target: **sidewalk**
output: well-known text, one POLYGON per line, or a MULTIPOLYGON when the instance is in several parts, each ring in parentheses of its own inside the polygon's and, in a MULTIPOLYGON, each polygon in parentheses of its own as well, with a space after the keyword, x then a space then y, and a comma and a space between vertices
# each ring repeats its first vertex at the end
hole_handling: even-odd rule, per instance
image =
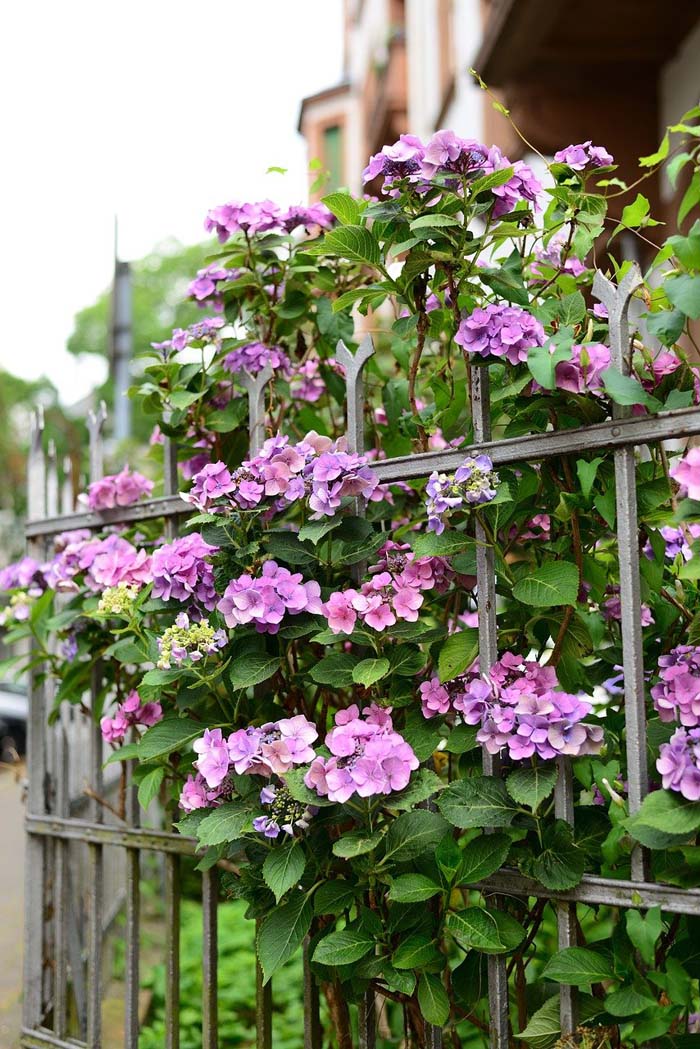
POLYGON ((4 1049, 12 1049, 19 1044, 19 1033, 21 1022, 21 1001, 24 875, 24 811, 21 780, 25 768, 19 767, 19 778, 14 770, 1 767, 0 772, 0 833, 4 860, 0 864, 0 1046, 4 1049))

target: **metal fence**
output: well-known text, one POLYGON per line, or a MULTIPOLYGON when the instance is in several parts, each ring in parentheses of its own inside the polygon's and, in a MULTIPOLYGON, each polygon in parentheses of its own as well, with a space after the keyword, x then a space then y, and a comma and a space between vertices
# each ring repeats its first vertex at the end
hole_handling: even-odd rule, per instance
MULTIPOLYGON (((165 868, 166 1049, 179 1049, 180 859, 194 852, 194 841, 167 831, 142 827, 128 762, 125 822, 109 825, 102 805, 104 748, 98 725, 87 716, 81 730, 89 736, 87 816, 70 811, 67 777, 75 759, 64 722, 48 728, 49 686, 33 675, 28 756, 29 771, 23 1046, 62 1049, 98 1049, 101 1045, 102 966, 106 907, 106 850, 124 853, 125 973, 125 1048, 136 1049, 138 1043, 140 878, 143 852, 160 854, 165 868), (87 851, 87 888, 77 905, 70 849, 76 842, 87 851), (77 913, 85 925, 84 942, 76 938, 77 913)), ((491 440, 488 369, 475 366, 471 379, 474 445, 469 449, 430 452, 376 462, 372 465, 383 482, 423 478, 433 470, 453 471, 469 452, 488 452, 496 467, 551 459, 571 453, 611 451, 614 455, 620 571, 629 803, 631 812, 637 811, 648 789, 644 674, 640 614, 639 550, 635 482, 635 448, 654 442, 700 434, 700 407, 649 416, 631 416, 629 408, 615 406, 612 420, 580 429, 491 440)), ((574 890, 554 892, 513 870, 503 869, 478 887, 495 906, 504 895, 550 900, 557 911, 560 948, 576 944, 576 904, 643 908, 658 907, 675 914, 700 914, 700 889, 682 889, 650 881, 645 851, 638 847, 632 857, 631 879, 624 881, 586 875, 574 890)), ((26 530, 30 552, 41 558, 47 543, 60 531, 162 518, 166 536, 173 536, 184 507, 177 493, 176 449, 165 442, 164 497, 114 511, 72 513, 73 497, 65 486, 60 515, 57 464, 45 460, 39 421, 33 433, 29 467, 30 518, 26 530)), ((217 871, 202 872, 203 955, 202 1042, 204 1049, 217 1048, 217 871)), ((628 372, 628 307, 642 276, 634 265, 617 288, 597 272, 593 292, 608 308, 613 367, 628 372)), ((486 543, 476 544, 480 665, 491 665, 498 656, 494 554, 486 543)), ((362 371, 374 351, 368 337, 354 355, 340 342, 336 356, 346 369, 348 443, 351 450, 362 451, 364 399, 362 371)), ((502 956, 488 957, 491 1045, 505 1049, 511 1040, 507 972, 502 956)), ((249 403, 251 453, 258 450, 264 437, 264 397, 270 369, 246 381, 249 403)), ((322 1049, 318 991, 304 954, 305 1049, 322 1049)), ((256 1049, 272 1049, 272 988, 257 970, 256 1049)), ((554 810, 559 818, 574 822, 572 775, 569 760, 560 758, 554 810)), ((375 997, 369 993, 359 1007, 358 1042, 361 1049, 372 1049, 376 1040, 375 997)), ((103 412, 90 417, 90 480, 101 477, 103 412)), ((561 987, 562 1032, 571 1032, 577 1024, 576 988, 561 987)), ((424 1043, 432 1049, 441 1047, 441 1030, 427 1027, 424 1043)), ((498 760, 484 752, 483 768, 486 775, 498 772, 498 760)), ((101 669, 94 666, 92 696, 97 694, 101 669)))

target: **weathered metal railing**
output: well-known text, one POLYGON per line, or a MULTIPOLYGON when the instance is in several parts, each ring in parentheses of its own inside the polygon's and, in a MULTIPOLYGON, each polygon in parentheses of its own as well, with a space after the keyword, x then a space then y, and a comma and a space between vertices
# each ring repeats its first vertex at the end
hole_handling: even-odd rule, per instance
MULTIPOLYGON (((126 850, 126 950, 125 1049, 136 1049, 138 1041, 140 856, 145 851, 162 855, 165 866, 166 945, 166 1049, 178 1049, 180 857, 194 853, 194 840, 164 831, 141 827, 129 763, 125 824, 108 825, 98 800, 102 782, 103 747, 97 724, 92 724, 89 778, 92 796, 88 818, 79 818, 67 811, 61 780, 67 757, 64 735, 57 761, 48 760, 53 730, 46 726, 48 687, 33 677, 28 749, 29 783, 27 826, 26 958, 22 1046, 62 1049, 100 1049, 105 847, 126 850), (68 846, 78 841, 89 849, 91 881, 87 907, 87 963, 84 967, 68 946, 71 937, 68 892, 68 846), (68 968, 79 1017, 80 1036, 68 1036, 68 968)), ((630 417, 626 409, 615 407, 613 420, 581 429, 491 440, 488 369, 475 366, 471 380, 474 444, 468 449, 423 453, 373 463, 382 482, 423 478, 433 470, 454 471, 469 451, 488 452, 496 466, 541 461, 570 453, 613 451, 615 462, 625 696, 625 717, 630 811, 637 811, 648 789, 635 478, 635 447, 652 442, 700 434, 700 408, 677 410, 650 417, 630 417)), ((633 854, 631 880, 625 881, 586 875, 574 890, 554 892, 513 870, 503 869, 478 886, 495 906, 503 896, 532 897, 552 901, 557 913, 560 948, 576 944, 576 904, 655 908, 678 914, 700 914, 700 889, 684 889, 650 882, 644 849, 633 854)), ((166 535, 174 535, 184 506, 177 494, 175 449, 165 442, 165 496, 132 507, 102 512, 71 512, 72 498, 65 485, 60 516, 56 508, 57 482, 43 455, 39 420, 33 434, 29 467, 30 519, 25 530, 30 550, 40 557, 48 540, 63 530, 162 518, 166 535)), ((202 1041, 204 1049, 217 1048, 217 875, 214 869, 202 874, 203 916, 203 968, 202 1041)), ((633 266, 617 288, 597 273, 593 293, 608 307, 613 365, 625 373, 629 339, 627 317, 630 298, 642 279, 633 266)), ((493 554, 486 544, 477 544, 477 579, 480 659, 489 666, 497 656, 496 592, 493 554)), ((348 445, 360 451, 363 440, 363 367, 374 351, 367 338, 354 355, 341 343, 337 355, 346 368, 348 445)), ((507 976, 503 958, 488 958, 491 1045, 496 1049, 506 1049, 511 1038, 507 976)), ((304 952, 305 1049, 321 1049, 318 992, 304 952)), ((272 374, 268 371, 248 380, 251 451, 258 450, 264 435, 264 389, 272 374)), ((257 969, 257 1049, 270 1049, 272 1042, 272 995, 257 969)), ((571 762, 560 758, 555 801, 556 816, 574 823, 571 762)), ((376 1044, 375 998, 369 993, 359 1009, 359 1046, 370 1049, 376 1044)), ((105 416, 101 413, 90 419, 90 478, 102 476, 101 434, 105 416)), ((561 988, 561 1031, 572 1032, 577 1022, 576 988, 561 988)), ((424 1045, 440 1049, 441 1030, 427 1026, 424 1045)), ((497 772, 497 760, 484 753, 484 772, 497 772)), ((96 666, 93 678, 93 699, 100 679, 96 666)))

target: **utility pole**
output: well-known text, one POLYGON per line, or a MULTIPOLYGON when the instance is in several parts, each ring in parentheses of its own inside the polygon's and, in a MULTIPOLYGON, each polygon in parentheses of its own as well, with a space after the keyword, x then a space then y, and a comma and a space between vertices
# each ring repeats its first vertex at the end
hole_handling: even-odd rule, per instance
POLYGON ((130 383, 130 367, 132 355, 132 288, 130 263, 118 259, 118 233, 117 220, 115 216, 114 271, 112 302, 111 335, 111 357, 114 392, 114 417, 113 437, 116 442, 129 438, 131 431, 131 404, 127 394, 130 383))

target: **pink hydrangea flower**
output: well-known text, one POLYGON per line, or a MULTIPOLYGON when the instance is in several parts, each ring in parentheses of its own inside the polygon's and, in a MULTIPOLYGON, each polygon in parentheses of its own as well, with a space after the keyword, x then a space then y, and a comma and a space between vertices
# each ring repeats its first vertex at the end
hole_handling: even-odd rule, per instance
POLYGON ((150 495, 154 486, 153 482, 141 474, 135 471, 131 471, 126 465, 120 473, 113 475, 109 475, 91 484, 88 489, 87 496, 82 498, 86 500, 89 509, 96 511, 132 505, 137 502, 141 497, 150 495))
POLYGON ((694 500, 700 500, 700 447, 691 447, 686 452, 682 459, 673 464, 669 472, 679 485, 679 496, 683 498, 687 497, 694 500))
POLYGON ((147 728, 152 726, 161 720, 163 711, 159 702, 142 703, 138 691, 132 690, 118 707, 112 717, 106 716, 101 719, 100 725, 103 738, 108 742, 114 743, 123 741, 130 728, 139 725, 147 728))

